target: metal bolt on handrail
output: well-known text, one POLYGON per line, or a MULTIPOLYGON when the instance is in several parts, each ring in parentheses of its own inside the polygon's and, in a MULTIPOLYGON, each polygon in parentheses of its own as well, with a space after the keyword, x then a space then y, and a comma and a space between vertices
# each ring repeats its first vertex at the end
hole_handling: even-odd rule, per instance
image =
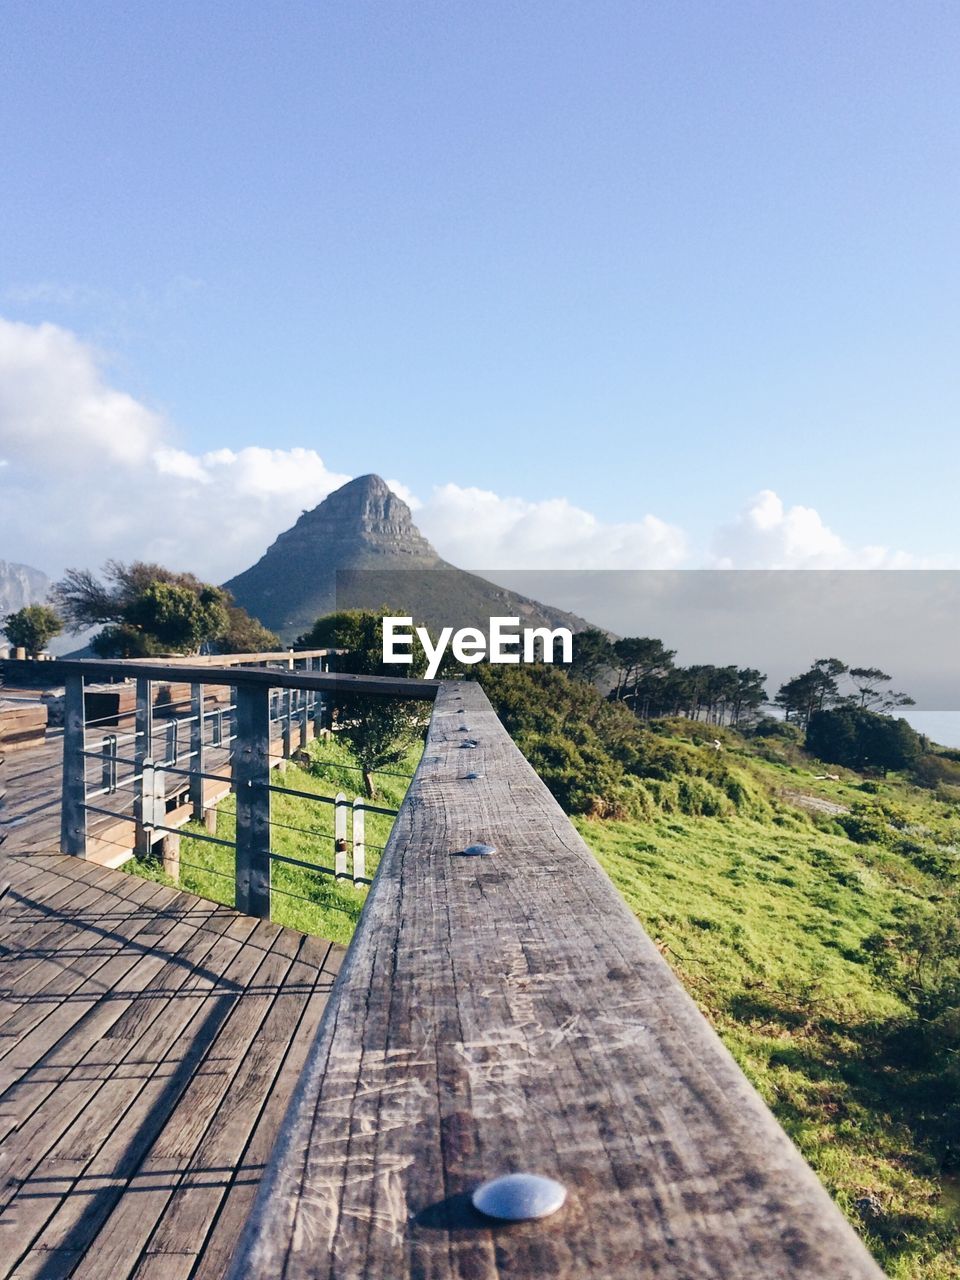
POLYGON ((520 1221, 544 1218, 558 1211, 565 1203, 567 1195, 566 1188, 554 1179, 531 1173, 514 1173, 489 1180, 477 1188, 471 1197, 474 1207, 486 1216, 505 1221, 520 1221))

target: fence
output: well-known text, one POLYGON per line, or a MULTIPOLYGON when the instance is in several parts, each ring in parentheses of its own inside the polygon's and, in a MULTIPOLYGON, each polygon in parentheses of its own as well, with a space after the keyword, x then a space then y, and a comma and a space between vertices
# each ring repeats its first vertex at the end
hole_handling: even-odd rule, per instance
MULTIPOLYGON (((301 669, 236 667, 227 671, 201 666, 82 662, 57 663, 65 678, 61 846, 64 852, 83 857, 93 856, 105 842, 140 856, 160 855, 167 872, 179 878, 181 829, 188 820, 204 824, 205 831, 190 830, 189 839, 233 851, 233 899, 237 909, 256 917, 271 918, 271 892, 300 896, 276 885, 270 869, 281 864, 318 876, 368 885, 366 815, 396 816, 396 810, 341 791, 328 796, 271 782, 272 774, 331 725, 332 696, 339 690, 368 695, 430 697, 434 689, 427 682, 382 680, 329 672, 329 650, 292 656, 301 669), (310 857, 296 857, 272 848, 271 831, 282 825, 271 813, 271 800, 279 794, 323 806, 331 812, 328 837, 320 837, 314 828, 286 826, 310 838, 310 857), (106 715, 87 716, 87 683, 133 675, 136 683, 132 706, 111 705, 106 715), (216 815, 218 802, 231 790, 236 798, 235 839, 217 833, 216 815), (326 839, 330 860, 321 860, 326 839), (176 697, 178 684, 189 692, 176 697)), ((225 872, 197 866, 207 874, 225 876, 225 872)))

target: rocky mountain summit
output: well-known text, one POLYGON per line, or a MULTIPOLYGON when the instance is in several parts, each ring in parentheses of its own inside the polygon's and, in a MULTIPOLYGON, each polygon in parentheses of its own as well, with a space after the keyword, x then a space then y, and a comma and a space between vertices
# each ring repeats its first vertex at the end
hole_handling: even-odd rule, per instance
POLYGON ((30 604, 41 603, 46 600, 52 584, 46 573, 27 565, 0 560, 0 618, 30 604))
POLYGON ((582 619, 511 592, 445 562, 415 526, 409 506, 377 475, 364 475, 345 484, 279 536, 257 563, 224 584, 240 605, 288 642, 309 629, 317 617, 343 608, 385 609, 413 616, 416 623, 434 627, 486 626, 491 615, 516 615, 527 626, 568 626, 577 631, 588 625, 582 619))

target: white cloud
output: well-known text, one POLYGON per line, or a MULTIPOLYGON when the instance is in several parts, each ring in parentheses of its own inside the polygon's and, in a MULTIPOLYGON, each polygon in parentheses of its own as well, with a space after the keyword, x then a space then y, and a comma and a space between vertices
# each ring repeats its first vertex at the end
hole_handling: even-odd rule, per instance
POLYGON ((712 563, 713 567, 747 569, 885 569, 926 567, 932 563, 877 545, 852 547, 828 527, 814 508, 798 505, 787 508, 780 497, 772 490, 763 490, 753 497, 734 521, 720 529, 715 536, 712 563))
MULTIPOLYGON (((31 325, 0 320, 0 554, 58 575, 65 566, 98 567, 107 557, 151 559, 221 582, 254 562, 279 533, 351 477, 331 470, 316 449, 225 448, 195 454, 178 446, 164 418, 110 382, 102 355, 68 330, 49 324, 31 325)), ((450 483, 437 486, 421 503, 399 479, 389 486, 415 510, 418 525, 448 561, 474 570, 675 568, 707 563, 726 568, 895 568, 933 565, 879 546, 851 547, 811 507, 789 507, 770 489, 757 494, 733 522, 717 530, 710 556, 692 553, 683 530, 650 513, 628 521, 606 521, 561 497, 536 502, 450 483)))
POLYGON ((563 498, 532 502, 516 497, 503 497, 490 491, 449 484, 437 486, 417 512, 418 525, 444 557, 461 566, 480 570, 565 568, 573 569, 678 567, 687 555, 683 531, 650 514, 630 522, 606 523, 563 498))
POLYGON ((32 325, 0 319, 0 448, 8 461, 100 468, 109 463, 125 466, 143 464, 161 440, 165 428, 161 417, 129 395, 107 384, 102 356, 70 332, 53 324, 32 325))

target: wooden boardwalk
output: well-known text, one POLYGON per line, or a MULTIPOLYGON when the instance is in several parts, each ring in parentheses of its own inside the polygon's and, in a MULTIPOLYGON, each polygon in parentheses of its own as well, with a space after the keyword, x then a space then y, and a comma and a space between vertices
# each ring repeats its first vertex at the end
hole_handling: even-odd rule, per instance
POLYGON ((107 1280, 217 1280, 227 1267, 342 958, 344 949, 157 884, 58 854, 60 743, 11 754, 7 766, 7 804, 0 817, 0 972, 0 1278, 107 1280))

